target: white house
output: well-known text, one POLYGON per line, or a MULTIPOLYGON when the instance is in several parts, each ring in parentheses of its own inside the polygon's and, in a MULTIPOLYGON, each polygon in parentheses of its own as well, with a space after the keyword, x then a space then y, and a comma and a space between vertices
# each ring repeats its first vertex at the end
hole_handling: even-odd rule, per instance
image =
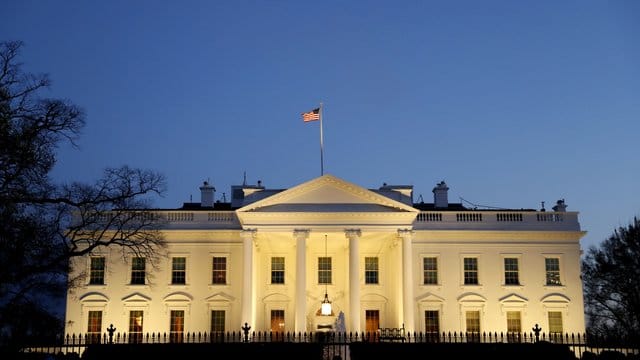
POLYGON ((151 267, 144 258, 122 255, 122 249, 107 249, 73 261, 74 273, 89 272, 85 286, 69 289, 66 311, 66 334, 103 334, 110 325, 133 336, 161 332, 180 338, 184 333, 239 331, 246 322, 254 331, 314 332, 331 329, 340 313, 347 332, 364 332, 404 326, 407 331, 429 333, 456 332, 529 332, 537 323, 544 333, 583 333, 585 329, 579 241, 585 233, 580 227, 577 212, 568 212, 562 199, 550 210, 476 210, 448 202, 448 187, 443 181, 434 186, 434 203, 413 202, 412 186, 385 186, 370 190, 331 175, 324 175, 288 189, 267 189, 260 184, 232 186, 231 202, 214 202, 215 188, 204 182, 199 203, 187 203, 177 210, 157 210, 168 222, 162 231, 168 244, 157 267, 151 267), (320 309, 325 297, 331 303, 326 316, 320 309))

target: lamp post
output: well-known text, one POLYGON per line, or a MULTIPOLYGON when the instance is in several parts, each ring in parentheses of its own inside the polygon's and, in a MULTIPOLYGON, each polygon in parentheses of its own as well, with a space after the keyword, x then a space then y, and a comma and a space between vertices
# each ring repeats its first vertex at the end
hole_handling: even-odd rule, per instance
MULTIPOLYGON (((321 314, 327 316, 332 314, 332 306, 331 302, 328 297, 327 288, 327 282, 328 280, 325 276, 325 291, 324 298, 321 304, 321 314)), ((325 233, 325 261, 329 262, 328 261, 327 250, 327 236, 325 233)))

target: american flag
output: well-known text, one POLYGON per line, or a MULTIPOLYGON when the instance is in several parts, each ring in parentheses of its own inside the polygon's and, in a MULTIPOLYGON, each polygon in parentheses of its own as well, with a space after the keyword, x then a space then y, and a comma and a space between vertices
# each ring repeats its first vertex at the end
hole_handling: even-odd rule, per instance
POLYGON ((306 122, 315 121, 320 119, 320 108, 316 108, 311 111, 303 113, 302 114, 303 121, 306 122))

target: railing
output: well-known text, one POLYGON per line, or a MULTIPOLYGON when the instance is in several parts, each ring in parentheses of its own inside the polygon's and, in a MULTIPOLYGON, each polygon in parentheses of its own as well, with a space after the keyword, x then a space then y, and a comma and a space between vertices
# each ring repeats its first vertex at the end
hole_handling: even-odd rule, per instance
POLYGON ((438 230, 455 229, 484 230, 532 230, 565 231, 580 231, 580 226, 578 222, 577 212, 549 212, 527 211, 421 211, 417 216, 414 225, 414 229, 434 229, 438 230))
MULTIPOLYGON (((350 332, 263 332, 233 331, 212 333, 202 332, 186 332, 179 335, 165 333, 147 333, 142 336, 129 336, 125 333, 105 333, 100 336, 96 334, 88 334, 68 335, 58 344, 46 346, 33 346, 22 349, 27 353, 41 353, 66 354, 71 353, 82 354, 87 347, 103 344, 158 344, 181 343, 185 344, 218 343, 270 343, 274 342, 287 343, 325 343, 333 348, 332 352, 344 354, 348 352, 349 343, 376 343, 387 340, 380 331, 354 333, 350 332)), ((640 350, 637 343, 621 341, 615 343, 583 334, 509 333, 486 332, 480 333, 450 332, 433 333, 419 332, 407 332, 404 336, 405 340, 398 343, 441 343, 448 344, 481 343, 530 343, 545 342, 565 345, 574 352, 577 358, 582 358, 587 353, 599 354, 604 351, 613 351, 627 354, 640 355, 640 350)))

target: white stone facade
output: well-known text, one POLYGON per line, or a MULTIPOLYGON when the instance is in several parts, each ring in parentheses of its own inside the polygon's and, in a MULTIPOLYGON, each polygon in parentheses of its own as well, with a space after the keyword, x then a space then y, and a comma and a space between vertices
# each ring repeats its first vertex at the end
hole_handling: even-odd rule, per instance
POLYGON ((84 334, 91 330, 104 333, 111 324, 120 332, 130 331, 135 317, 143 333, 168 333, 172 330, 188 333, 208 332, 214 329, 238 332, 246 322, 255 331, 315 332, 332 326, 341 312, 347 332, 371 331, 381 327, 404 327, 408 331, 462 332, 475 330, 502 333, 516 329, 527 333, 537 324, 546 332, 583 333, 585 329, 580 262, 581 252, 579 242, 584 233, 580 228, 577 212, 524 210, 495 211, 463 209, 462 205, 442 207, 447 195, 438 193, 438 207, 413 203, 410 186, 384 186, 377 190, 369 190, 330 175, 324 175, 286 190, 268 190, 258 186, 247 186, 241 199, 242 207, 216 210, 215 206, 196 209, 158 210, 168 221, 163 231, 167 246, 155 267, 147 263, 144 272, 144 284, 132 284, 132 255, 113 248, 73 261, 74 273, 91 272, 91 258, 104 258, 104 281, 71 289, 67 298, 65 334, 84 334), (184 284, 172 282, 173 258, 184 259, 184 284), (325 317, 318 312, 326 291, 332 304, 333 314, 325 317), (329 283, 320 282, 320 260, 328 261, 329 283), (222 261, 221 269, 222 283, 214 284, 214 261, 222 261))

